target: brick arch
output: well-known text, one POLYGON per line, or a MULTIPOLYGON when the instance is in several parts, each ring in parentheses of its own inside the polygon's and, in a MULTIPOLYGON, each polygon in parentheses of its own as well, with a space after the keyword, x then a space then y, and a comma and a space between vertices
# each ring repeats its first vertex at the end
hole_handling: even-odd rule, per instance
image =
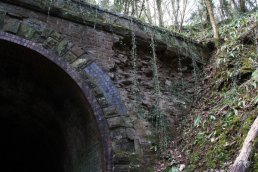
POLYGON ((36 44, 31 41, 29 41, 19 37, 11 35, 12 34, 4 33, 0 32, 0 40, 4 40, 5 41, 14 43, 37 52, 49 60, 54 63, 59 67, 78 85, 90 106, 91 106, 91 110, 93 113, 97 122, 101 137, 102 149, 103 156, 102 159, 103 167, 103 171, 111 171, 111 157, 112 159, 111 150, 111 142, 110 138, 109 129, 103 112, 100 105, 97 100, 94 94, 87 83, 84 82, 82 74, 78 74, 68 63, 64 61, 54 54, 40 47, 36 44))
POLYGON ((92 101, 98 106, 95 106, 99 113, 103 114, 100 119, 103 119, 103 125, 98 126, 106 129, 100 134, 109 135, 106 140, 104 146, 106 146, 106 156, 109 164, 107 165, 108 169, 112 169, 112 171, 129 171, 130 155, 135 152, 139 152, 141 148, 140 148, 135 131, 129 117, 125 106, 120 97, 120 95, 117 89, 108 75, 96 62, 95 64, 95 57, 93 57, 75 43, 71 41, 67 35, 58 32, 46 23, 38 20, 32 20, 11 14, 7 13, 0 13, 0 36, 5 39, 15 43, 22 44, 29 48, 34 47, 42 52, 44 56, 51 57, 50 54, 54 55, 56 60, 60 62, 61 68, 69 69, 71 73, 70 75, 77 79, 77 84, 80 86, 85 85, 89 87, 88 90, 92 92, 92 101))
POLYGON ((0 32, 0 40, 8 41, 25 47, 37 52, 60 67, 61 69, 65 71, 80 88, 84 94, 85 97, 90 104, 98 125, 101 137, 103 152, 104 171, 121 171, 129 169, 128 153, 134 152, 134 138, 132 138, 134 131, 130 123, 127 119, 127 113, 124 105, 120 98, 119 93, 106 73, 96 64, 92 58, 87 55, 83 50, 62 36, 62 34, 48 28, 44 28, 40 33, 36 32, 38 35, 29 35, 36 30, 16 19, 14 20, 6 20, 5 24, 0 32), (115 154, 119 151, 119 155, 115 154))

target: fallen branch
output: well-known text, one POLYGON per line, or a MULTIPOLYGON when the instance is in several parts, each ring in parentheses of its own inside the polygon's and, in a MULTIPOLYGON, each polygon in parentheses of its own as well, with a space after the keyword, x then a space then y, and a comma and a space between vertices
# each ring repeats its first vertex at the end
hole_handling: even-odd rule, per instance
POLYGON ((247 171, 248 163, 248 159, 251 153, 254 143, 254 141, 256 137, 258 134, 258 116, 257 116, 250 129, 245 140, 239 155, 238 156, 235 161, 230 170, 230 172, 245 172, 247 171))

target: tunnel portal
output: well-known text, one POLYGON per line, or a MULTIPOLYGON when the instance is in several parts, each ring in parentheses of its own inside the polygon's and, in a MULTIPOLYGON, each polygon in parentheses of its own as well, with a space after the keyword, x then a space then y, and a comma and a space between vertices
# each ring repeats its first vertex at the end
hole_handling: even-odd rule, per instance
POLYGON ((100 134, 90 106, 86 100, 79 86, 71 79, 69 75, 55 64, 35 51, 7 41, 1 40, 0 45, 0 111, 0 153, 1 161, 0 172, 20 172, 24 171, 29 172, 70 172, 93 171, 95 172, 103 170, 103 161, 100 134))

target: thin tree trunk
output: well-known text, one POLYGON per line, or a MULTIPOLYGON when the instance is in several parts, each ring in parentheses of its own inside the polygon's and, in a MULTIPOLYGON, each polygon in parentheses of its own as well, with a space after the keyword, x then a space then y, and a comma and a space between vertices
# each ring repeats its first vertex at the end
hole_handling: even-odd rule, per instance
POLYGON ((142 12, 145 6, 145 0, 143 0, 140 11, 138 18, 141 18, 142 12))
POLYGON ((154 23, 153 21, 154 25, 157 25, 157 14, 156 5, 156 1, 157 0, 153 1, 154 5, 153 9, 154 8, 153 12, 154 10, 154 16, 153 14, 154 21, 153 19, 154 23))
POLYGON ((235 1, 236 0, 231 0, 231 2, 233 5, 235 10, 237 11, 238 9, 237 5, 235 1))
POLYGON ((183 0, 183 8, 181 12, 180 10, 181 18, 180 25, 179 26, 179 30, 178 28, 179 32, 181 32, 183 25, 186 13, 186 9, 188 4, 188 0, 183 0))
POLYGON ((135 15, 135 11, 134 0, 132 0, 131 3, 132 11, 131 12, 131 16, 134 16, 135 15))
POLYGON ((254 145, 254 141, 258 134, 258 118, 257 116, 251 127, 249 131, 241 149, 240 153, 236 159, 231 169, 230 168, 230 172, 245 172, 247 171, 248 163, 248 159, 252 151, 252 149, 254 145))
POLYGON ((137 18, 139 13, 138 8, 138 0, 134 0, 134 4, 135 8, 134 6, 135 10, 135 15, 137 18))
POLYGON ((129 14, 129 4, 128 0, 126 0, 124 6, 124 14, 127 15, 129 14))
POLYGON ((242 13, 246 12, 245 0, 239 0, 240 8, 240 12, 242 12, 242 13))
POLYGON ((179 0, 171 0, 172 9, 173 11, 172 10, 174 21, 175 30, 176 29, 178 29, 178 21, 179 7, 179 0))
POLYGON ((232 14, 230 2, 223 0, 225 4, 224 5, 224 12, 226 17, 232 17, 232 14))
POLYGON ((156 0, 158 14, 159 26, 163 27, 164 25, 163 21, 163 17, 162 6, 161 7, 162 3, 161 4, 162 0, 156 0))
POLYGON ((205 0, 202 0, 202 5, 205 10, 204 16, 205 24, 207 24, 207 25, 211 23, 210 20, 209 14, 206 4, 205 0))
POLYGON ((146 15, 148 20, 150 24, 153 24, 151 13, 150 7, 149 0, 146 0, 146 15))
POLYGON ((217 26, 214 15, 212 6, 211 1, 212 0, 205 0, 206 5, 209 15, 211 24, 213 29, 214 37, 215 41, 219 41, 220 40, 218 27, 217 26))
POLYGON ((220 8, 221 15, 221 19, 225 19, 226 15, 225 16, 224 5, 224 0, 219 0, 220 8))

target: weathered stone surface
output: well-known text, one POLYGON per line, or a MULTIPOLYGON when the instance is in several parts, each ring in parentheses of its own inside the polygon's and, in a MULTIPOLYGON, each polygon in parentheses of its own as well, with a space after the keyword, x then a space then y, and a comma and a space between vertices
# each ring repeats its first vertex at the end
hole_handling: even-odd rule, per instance
POLYGON ((102 108, 107 108, 108 107, 108 103, 106 99, 104 97, 101 97, 97 98, 97 99, 102 108))
POLYGON ((62 37, 61 33, 54 31, 51 32, 51 37, 58 41, 61 41, 62 37))
MULTIPOLYGON (((160 102, 160 108, 172 126, 176 128, 176 118, 182 114, 182 109, 187 108, 187 101, 191 101, 192 92, 190 92, 194 82, 190 79, 192 74, 192 61, 188 58, 193 56, 197 61, 201 63, 200 56, 203 52, 200 46, 193 41, 188 39, 184 40, 180 36, 161 30, 157 28, 156 43, 156 52, 152 52, 150 45, 150 35, 144 33, 142 29, 146 29, 151 32, 155 30, 145 25, 133 20, 133 24, 141 26, 143 28, 136 27, 136 50, 137 48, 136 70, 137 76, 134 76, 131 40, 131 33, 127 18, 122 18, 106 11, 99 11, 100 9, 92 7, 99 12, 98 20, 95 20, 94 15, 88 14, 83 20, 80 12, 75 10, 79 7, 74 3, 69 6, 65 6, 62 1, 53 1, 49 16, 46 15, 48 10, 49 2, 36 0, 19 0, 11 1, 19 6, 15 6, 2 2, 11 2, 8 0, 0 1, 0 29, 26 39, 16 41, 30 47, 38 43, 47 53, 53 53, 58 57, 60 61, 69 62, 71 65, 64 63, 62 67, 66 66, 77 70, 73 76, 77 73, 81 76, 78 86, 85 86, 90 89, 95 98, 94 102, 98 104, 98 111, 104 114, 102 118, 98 117, 96 121, 103 121, 110 129, 110 131, 106 131, 102 134, 112 137, 112 151, 132 152, 136 151, 140 153, 149 155, 148 138, 153 134, 150 123, 139 116, 151 117, 154 107, 153 101, 157 95, 155 93, 155 85, 153 81, 153 67, 156 65, 159 73, 160 93, 162 99, 160 102), (178 90, 178 86, 183 83, 186 94, 182 94, 182 90, 178 90), (157 64, 152 63, 153 53, 157 54, 157 64), (34 44, 27 44, 29 38, 34 44), (112 25, 117 19, 117 26, 112 25), (111 23, 102 23, 107 20, 111 23), (32 11, 36 9, 42 12, 32 11), (164 40, 170 40, 170 44, 164 40), (137 94, 134 93, 137 86, 137 94), (51 14, 57 16, 52 18, 51 14), (6 15, 7 12, 13 15, 6 15), (15 11, 20 11, 17 15, 15 11)), ((118 168, 114 167, 118 170, 128 169, 128 160, 126 165, 118 168)), ((89 6, 83 4, 83 10, 88 9, 90 14, 93 10, 88 8, 89 6)), ((123 161, 114 160, 119 166, 123 161)))
POLYGON ((124 123, 122 117, 111 117, 113 118, 109 118, 107 119, 108 123, 110 129, 118 127, 123 127, 124 125, 124 123))
POLYGON ((76 45, 72 47, 71 52, 72 52, 78 57, 80 57, 83 53, 84 55, 85 50, 84 52, 83 48, 76 45))
POLYGON ((64 57, 69 63, 70 63, 74 62, 77 58, 78 57, 71 52, 69 52, 65 54, 64 57))
POLYGON ((100 89, 96 87, 95 89, 94 87, 94 92, 97 98, 99 98, 104 97, 103 93, 100 89))
POLYGON ((77 69, 82 69, 90 63, 90 60, 85 58, 80 58, 78 59, 74 62, 72 64, 73 67, 77 69))
POLYGON ((103 108, 103 111, 106 117, 106 118, 110 118, 113 117, 118 116, 118 115, 116 111, 115 107, 109 106, 110 107, 103 108))
MULTIPOLYGON (((154 36, 161 45, 167 44, 167 47, 176 47, 177 51, 187 57, 191 58, 190 54, 194 54, 198 61, 203 61, 202 56, 205 56, 205 52, 203 51, 203 47, 193 40, 192 39, 181 36, 176 33, 171 33, 163 29, 151 26, 147 24, 141 22, 135 19, 130 19, 125 16, 120 16, 104 10, 98 8, 81 1, 77 2, 70 2, 68 6, 65 2, 57 1, 51 3, 50 11, 47 5, 42 6, 42 2, 44 5, 44 1, 40 2, 28 0, 16 0, 15 4, 16 3, 31 7, 47 14, 49 13, 68 20, 91 26, 92 27, 126 37, 131 34, 131 28, 134 28, 138 42, 142 42, 146 46, 150 45, 148 43, 150 39, 151 34, 154 34, 154 36), (83 11, 84 15, 80 15, 83 11), (145 35, 149 32, 150 34, 145 35), (95 14, 97 10, 97 15, 95 14), (130 22, 133 20, 133 23, 130 22), (88 11, 86 13, 84 11, 88 11)), ((164 51, 167 49, 165 47, 164 51)))
POLYGON ((62 40, 56 48, 57 49, 55 49, 57 53, 59 56, 63 56, 73 45, 73 43, 68 40, 64 39, 65 40, 62 40))
POLYGON ((53 31, 53 30, 49 28, 45 28, 42 30, 41 37, 45 39, 46 38, 48 38, 53 31))
POLYGON ((6 20, 4 21, 4 25, 3 29, 4 31, 16 34, 17 33, 21 23, 21 21, 16 19, 8 19, 10 20, 6 20))
POLYGON ((128 128, 127 127, 126 132, 128 139, 133 140, 135 139, 136 135, 135 129, 131 128, 128 128))
POLYGON ((34 28, 29 26, 25 24, 21 24, 19 31, 19 33, 18 34, 28 39, 29 39, 33 38, 36 33, 36 30, 34 28))
POLYGON ((120 128, 115 128, 111 130, 111 137, 116 140, 119 140, 127 137, 126 131, 126 127, 118 127, 120 128))
POLYGON ((113 161, 113 163, 118 164, 128 164, 130 162, 129 157, 129 155, 128 155, 123 152, 118 152, 116 153, 115 153, 113 161))
POLYGON ((123 139, 115 140, 113 141, 112 144, 113 149, 118 151, 127 152, 135 152, 135 149, 134 142, 129 140, 126 138, 121 138, 123 139))
POLYGON ((114 167, 113 171, 116 172, 129 172, 129 168, 128 165, 118 165, 114 167))
POLYGON ((43 47, 47 49, 53 49, 58 43, 59 42, 51 37, 48 37, 44 43, 43 42, 43 47))
POLYGON ((4 25, 4 18, 6 14, 4 11, 0 11, 0 29, 2 29, 4 25))
POLYGON ((12 18, 16 18, 20 20, 27 18, 29 18, 29 16, 27 15, 25 15, 16 11, 15 13, 11 12, 6 13, 8 14, 8 16, 14 17, 12 18))

